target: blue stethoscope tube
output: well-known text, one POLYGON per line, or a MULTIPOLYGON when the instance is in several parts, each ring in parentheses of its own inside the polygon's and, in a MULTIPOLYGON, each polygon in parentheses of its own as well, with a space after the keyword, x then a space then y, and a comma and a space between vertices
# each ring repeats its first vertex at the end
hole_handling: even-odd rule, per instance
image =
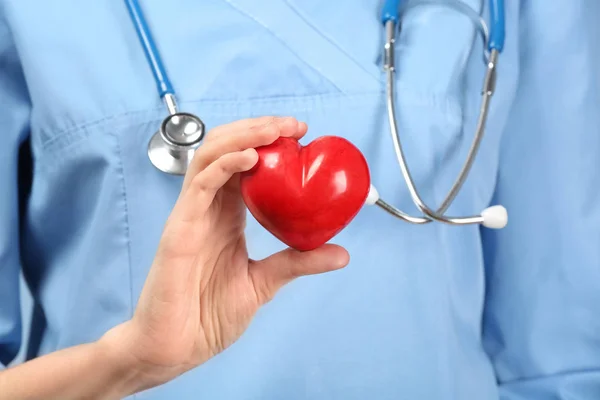
POLYGON ((139 4, 137 0, 125 0, 127 6, 135 28, 150 66, 161 98, 168 94, 174 95, 175 93, 167 74, 158 50, 139 4))
MULTIPOLYGON (((500 54, 503 50, 505 39, 505 15, 504 0, 489 0, 490 26, 489 40, 487 44, 488 51, 497 50, 500 54)), ((382 10, 381 17, 381 22, 385 25, 388 21, 392 21, 397 24, 399 23, 400 15, 401 0, 385 0, 382 10)), ((450 0, 454 2, 458 0, 450 0)))
POLYGON ((505 39, 505 15, 504 0, 489 0, 490 16, 490 26, 491 24, 490 39, 488 45, 488 51, 495 50, 499 52, 503 51, 505 39))

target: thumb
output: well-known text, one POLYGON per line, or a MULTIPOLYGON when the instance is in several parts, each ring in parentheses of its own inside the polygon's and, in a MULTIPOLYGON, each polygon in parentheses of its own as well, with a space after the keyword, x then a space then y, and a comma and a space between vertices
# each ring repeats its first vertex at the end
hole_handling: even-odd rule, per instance
POLYGON ((345 249, 339 246, 331 244, 327 244, 311 251, 302 252, 291 249, 287 249, 272 255, 265 259, 258 261, 252 261, 249 267, 249 274, 261 305, 271 300, 279 289, 291 281, 301 276, 317 274, 333 271, 345 267, 349 261, 349 254, 345 249))

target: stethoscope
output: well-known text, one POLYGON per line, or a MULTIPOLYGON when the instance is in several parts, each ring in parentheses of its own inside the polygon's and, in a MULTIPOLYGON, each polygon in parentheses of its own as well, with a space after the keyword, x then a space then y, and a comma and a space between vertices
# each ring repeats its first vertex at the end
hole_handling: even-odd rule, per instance
POLYGON ((153 165, 163 172, 176 175, 185 175, 195 151, 200 145, 205 133, 205 126, 202 120, 194 114, 178 111, 174 88, 169 79, 145 18, 137 0, 125 0, 138 35, 155 79, 159 94, 165 103, 169 115, 161 123, 158 131, 153 136, 148 145, 148 156, 153 165))
MULTIPOLYGON (((480 224, 486 227, 496 229, 503 228, 507 222, 507 211, 503 206, 497 205, 486 208, 479 215, 456 217, 444 215, 463 185, 475 159, 484 132, 491 99, 494 91, 498 58, 503 49, 505 37, 504 8, 504 0, 489 0, 491 31, 480 15, 460 0, 410 0, 401 5, 401 0, 385 0, 382 10, 381 21, 385 28, 384 61, 384 69, 386 73, 386 100, 388 117, 397 160, 413 201, 424 216, 412 216, 400 210, 381 199, 376 189, 372 186, 365 204, 378 206, 397 218, 413 224, 424 224, 435 221, 453 225, 463 225, 480 224), (474 23, 483 38, 484 48, 484 60, 487 66, 481 93, 482 97, 479 115, 473 140, 465 161, 453 185, 437 210, 433 210, 424 203, 415 185, 403 152, 395 111, 395 39, 400 30, 401 17, 408 9, 423 5, 437 5, 448 6, 465 15, 474 23)), ((175 94, 147 24, 137 0, 125 0, 157 85, 159 94, 165 103, 168 114, 148 144, 148 155, 151 162, 156 168, 166 173, 184 176, 195 151, 200 145, 205 133, 205 126, 201 119, 193 114, 178 111, 175 94)))

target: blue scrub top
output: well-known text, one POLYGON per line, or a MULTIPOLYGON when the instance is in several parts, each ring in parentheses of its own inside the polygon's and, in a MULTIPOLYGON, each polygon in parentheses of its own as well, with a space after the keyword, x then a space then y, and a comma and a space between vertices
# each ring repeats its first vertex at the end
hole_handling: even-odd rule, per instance
MULTIPOLYGON (((301 400, 363 399, 599 399, 600 393, 600 54, 599 1, 555 2, 506 1, 507 38, 485 137, 470 178, 448 214, 474 214, 491 204, 505 204, 510 215, 508 227, 501 231, 436 224, 416 226, 397 221, 375 207, 365 207, 347 229, 332 240, 348 248, 352 263, 341 271, 295 280, 260 311, 243 337, 224 353, 166 385, 135 395, 135 399, 301 400)), ((178 195, 182 179, 159 172, 149 163, 145 146, 166 114, 123 1, 75 1, 0 0, 0 254, 0 363, 8 364, 22 345, 31 357, 97 339, 108 329, 130 318, 154 255, 163 225, 178 195), (22 343, 18 275, 22 269, 35 300, 31 339, 22 343)), ((378 1, 266 0, 178 0, 141 2, 181 101, 181 109, 199 114, 209 127, 260 115, 291 115, 308 123, 309 133, 303 144, 325 133, 347 137, 364 152, 383 198, 414 213, 394 155, 386 117, 378 1)), ((411 169, 425 199, 432 205, 439 204, 463 162, 474 130, 483 75, 481 44, 469 19, 448 9, 424 7, 407 14, 397 47, 399 123, 411 169)), ((249 217, 247 234, 250 257, 261 258, 285 247, 249 217)), ((480 1, 466 1, 480 11, 480 1)))

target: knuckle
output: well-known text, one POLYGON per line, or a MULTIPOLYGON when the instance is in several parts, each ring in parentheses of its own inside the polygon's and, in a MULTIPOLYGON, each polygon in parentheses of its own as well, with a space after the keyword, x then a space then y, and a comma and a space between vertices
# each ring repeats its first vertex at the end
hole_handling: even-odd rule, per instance
POLYGON ((240 152, 234 153, 229 153, 222 156, 215 162, 215 173, 221 176, 231 176, 240 170, 243 166, 243 159, 240 152))
POLYGON ((275 123, 271 123, 266 125, 260 129, 257 133, 261 141, 271 142, 278 138, 280 134, 279 126, 275 123))
POLYGON ((217 162, 217 168, 218 166, 220 172, 228 173, 232 171, 237 163, 237 158, 238 158, 236 153, 228 153, 222 156, 221 156, 217 162))
POLYGON ((218 171, 217 173, 222 176, 225 175, 231 175, 233 171, 233 168, 231 163, 223 162, 217 163, 217 167, 218 171))
POLYGON ((264 116, 258 118, 253 125, 253 127, 257 127, 258 128, 263 127, 267 125, 272 124, 276 122, 276 117, 272 116, 264 116))
POLYGON ((213 150, 213 144, 209 142, 205 142, 203 145, 196 149, 193 155, 191 163, 194 165, 198 172, 206 168, 207 164, 211 161, 209 159, 209 155, 213 150))
POLYGON ((269 127, 272 123, 270 122, 264 122, 266 123, 254 124, 250 126, 249 126, 248 130, 252 133, 254 134, 262 132, 264 129, 269 127))
POLYGON ((194 177, 191 184, 195 189, 196 191, 200 192, 204 192, 209 190, 210 188, 203 172, 194 177))

